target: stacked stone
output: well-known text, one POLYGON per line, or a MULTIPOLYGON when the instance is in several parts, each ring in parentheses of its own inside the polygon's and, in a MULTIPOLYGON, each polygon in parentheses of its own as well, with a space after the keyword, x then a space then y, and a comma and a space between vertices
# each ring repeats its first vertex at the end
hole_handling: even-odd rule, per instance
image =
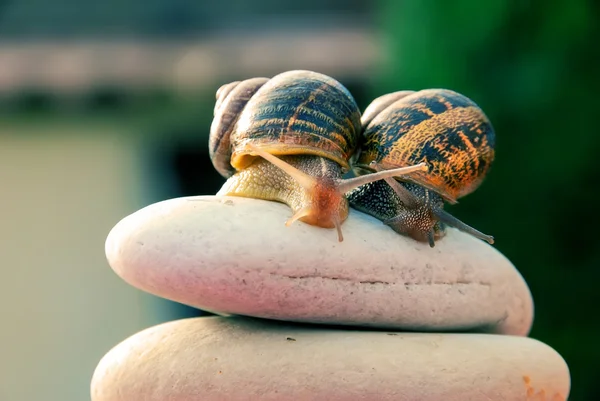
POLYGON ((92 379, 92 401, 335 400, 479 401, 488 400, 567 400, 571 379, 565 361, 549 346, 527 337, 533 320, 533 302, 526 283, 510 261, 490 245, 450 228, 434 248, 397 234, 377 220, 353 210, 343 226, 344 241, 339 243, 334 231, 298 223, 285 228, 284 223, 290 212, 286 205, 256 199, 208 196, 173 199, 148 206, 123 219, 111 230, 106 243, 107 258, 114 271, 128 283, 146 292, 221 315, 178 320, 147 329, 120 343, 101 360, 92 379))

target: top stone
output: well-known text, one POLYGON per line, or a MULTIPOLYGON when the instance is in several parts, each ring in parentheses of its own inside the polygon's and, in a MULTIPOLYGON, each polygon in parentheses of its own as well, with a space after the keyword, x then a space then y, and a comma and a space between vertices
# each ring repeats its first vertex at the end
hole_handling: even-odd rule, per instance
POLYGON ((533 304, 528 287, 515 267, 494 247, 449 227, 446 237, 437 242, 434 248, 397 234, 377 220, 353 209, 343 226, 344 241, 340 243, 334 230, 323 229, 298 222, 287 228, 284 223, 291 213, 287 205, 249 198, 202 196, 167 200, 146 207, 121 220, 111 231, 106 242, 106 255, 111 266, 118 275, 133 286, 158 296, 217 313, 244 315, 290 321, 428 331, 483 331, 502 334, 527 335, 533 320, 533 304))

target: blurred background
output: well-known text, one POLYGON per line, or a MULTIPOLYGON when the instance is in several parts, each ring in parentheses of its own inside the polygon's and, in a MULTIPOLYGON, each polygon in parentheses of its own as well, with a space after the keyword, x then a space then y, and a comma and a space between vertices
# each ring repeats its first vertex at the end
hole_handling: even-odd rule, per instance
POLYGON ((215 193, 224 181, 209 164, 207 141, 216 89, 225 83, 257 76, 271 76, 290 69, 310 69, 333 76, 350 89, 362 110, 376 96, 396 90, 441 87, 457 90, 476 101, 489 116, 497 131, 497 155, 493 169, 480 189, 448 210, 469 224, 496 237, 496 247, 515 264, 529 284, 537 307, 532 336, 554 347, 566 360, 572 372, 572 401, 600 400, 599 369, 600 253, 595 195, 600 181, 600 171, 595 161, 600 149, 597 120, 600 88, 599 3, 585 0, 510 1, 354 0, 251 1, 127 0, 95 2, 86 0, 0 0, 0 292, 0 401, 71 401, 89 399, 89 380, 98 361, 112 346, 145 327, 201 312, 142 293, 121 281, 106 264, 103 246, 107 233, 121 218, 150 203, 174 197, 215 193))

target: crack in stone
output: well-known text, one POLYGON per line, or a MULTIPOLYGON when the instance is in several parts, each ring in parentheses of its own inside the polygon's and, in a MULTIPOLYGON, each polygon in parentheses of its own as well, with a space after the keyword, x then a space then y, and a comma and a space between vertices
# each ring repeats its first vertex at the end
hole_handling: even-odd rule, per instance
POLYGON ((318 275, 290 275, 271 272, 270 275, 282 277, 295 280, 314 279, 314 278, 319 279, 337 281, 345 281, 360 284, 370 284, 377 285, 375 284, 394 285, 415 286, 438 285, 477 285, 487 287, 491 287, 491 284, 487 282, 477 281, 458 280, 454 282, 421 282, 423 283, 405 282, 401 283, 375 280, 361 281, 357 281, 353 279, 344 277, 333 277, 318 275))

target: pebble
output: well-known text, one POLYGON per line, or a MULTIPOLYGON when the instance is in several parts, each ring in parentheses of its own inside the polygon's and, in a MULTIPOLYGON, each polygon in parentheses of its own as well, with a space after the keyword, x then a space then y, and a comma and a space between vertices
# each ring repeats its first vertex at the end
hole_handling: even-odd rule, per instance
MULTIPOLYGON (((288 228, 283 224, 292 214, 288 206, 279 203, 240 197, 201 196, 172 199, 150 205, 126 217, 113 228, 106 241, 106 254, 110 265, 119 276, 135 287, 161 297, 223 315, 242 315, 289 321, 427 331, 474 331, 525 336, 529 333, 533 318, 533 302, 527 285, 513 264, 492 246, 452 228, 433 248, 396 233, 376 219, 353 209, 342 227, 345 241, 339 243, 335 229, 318 228, 298 221, 288 228)), ((506 239, 497 237, 497 245, 506 239)))
POLYGON ((570 390, 570 374, 564 360, 550 347, 536 340, 520 336, 468 333, 412 333, 351 329, 338 329, 241 317, 203 317, 174 321, 147 329, 128 338, 105 355, 94 372, 91 387, 92 401, 129 401, 134 400, 157 401, 317 401, 321 400, 368 401, 476 401, 491 400, 514 401, 566 401, 570 390))

